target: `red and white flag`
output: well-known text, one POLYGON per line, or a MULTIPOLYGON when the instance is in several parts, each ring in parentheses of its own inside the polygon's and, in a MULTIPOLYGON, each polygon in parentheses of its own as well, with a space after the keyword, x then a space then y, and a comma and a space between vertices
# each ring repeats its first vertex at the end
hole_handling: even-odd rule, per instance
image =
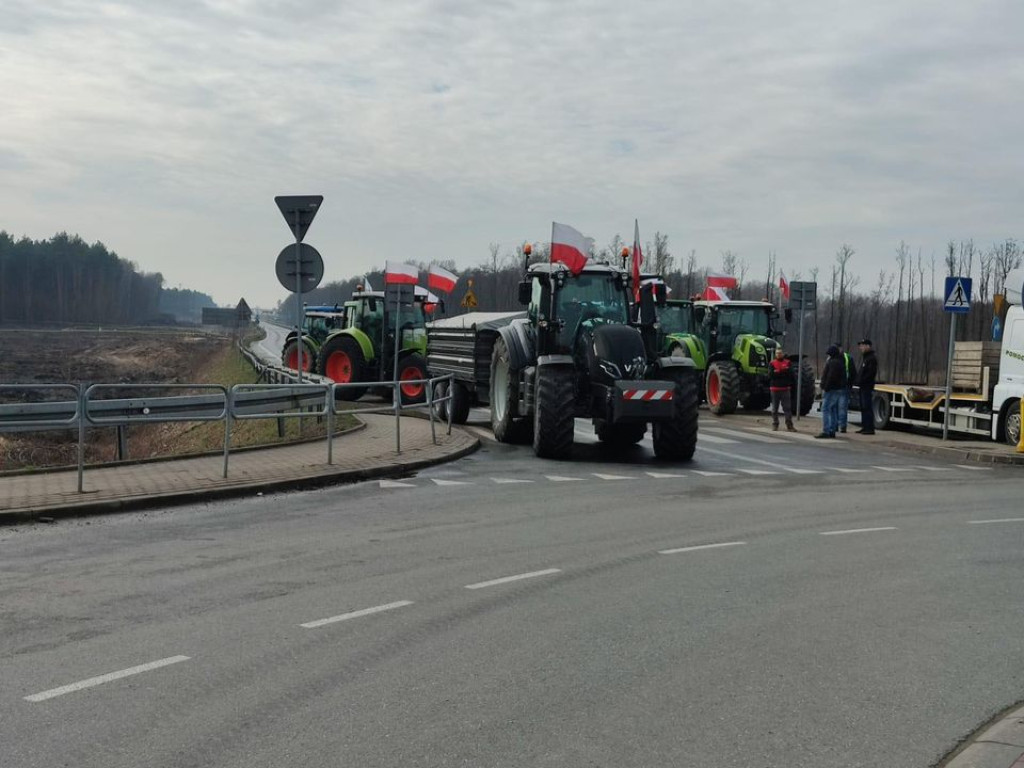
POLYGON ((641 280, 640 278, 643 256, 639 237, 638 220, 635 219, 635 228, 634 241, 632 253, 632 273, 634 289, 634 297, 637 302, 640 298, 641 280))
POLYGON ((550 259, 551 263, 559 262, 565 264, 574 275, 580 274, 587 262, 589 250, 592 240, 584 236, 571 226, 553 222, 552 227, 551 252, 550 259))
POLYGON ((734 276, 709 271, 707 275, 707 286, 712 288, 733 289, 737 288, 737 280, 734 276))
POLYGON ((788 301, 790 298, 790 288, 789 283, 784 274, 780 269, 779 288, 784 299, 788 301))
POLYGON ((441 291, 449 294, 454 288, 458 279, 456 275, 438 266, 435 265, 430 267, 428 275, 428 287, 432 289, 441 291))
POLYGON ((725 289, 708 285, 701 298, 706 301, 715 301, 726 302, 730 301, 725 289))
POLYGON ((386 261, 386 269, 385 280, 386 284, 408 284, 413 285, 417 284, 419 271, 417 267, 404 263, 390 261, 386 261))

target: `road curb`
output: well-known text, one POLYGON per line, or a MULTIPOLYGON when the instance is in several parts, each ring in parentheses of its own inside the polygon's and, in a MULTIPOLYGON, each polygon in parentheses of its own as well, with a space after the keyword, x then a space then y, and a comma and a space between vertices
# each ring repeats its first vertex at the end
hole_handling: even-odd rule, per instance
MULTIPOLYGON (((942 456, 968 462, 979 463, 1013 465, 1024 465, 1024 454, 1011 454, 1003 455, 988 453, 968 448, 959 448, 947 445, 938 445, 934 446, 924 445, 885 438, 881 440, 872 441, 871 444, 921 454, 942 456)), ((863 443, 856 441, 857 446, 863 443)), ((867 444, 866 440, 863 444, 867 444)))
POLYGON ((936 764, 934 768, 1024 768, 1024 702, 1017 702, 988 721, 936 764))
POLYGON ((467 434, 470 440, 468 444, 453 451, 436 457, 341 471, 334 473, 262 482, 253 482, 235 485, 178 491, 152 495, 92 502, 86 501, 35 509, 0 513, 0 525, 11 525, 30 522, 49 522, 59 519, 141 510, 161 506, 173 506, 246 496, 256 492, 271 492, 297 490, 309 490, 331 486, 355 483, 373 479, 403 477, 420 470, 459 459, 478 450, 481 444, 479 439, 467 434))

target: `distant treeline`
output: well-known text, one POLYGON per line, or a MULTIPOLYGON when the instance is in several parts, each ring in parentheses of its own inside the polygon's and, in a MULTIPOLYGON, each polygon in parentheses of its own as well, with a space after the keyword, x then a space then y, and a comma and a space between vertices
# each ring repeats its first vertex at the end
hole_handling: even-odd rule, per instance
POLYGON ((0 324, 79 323, 139 324, 171 319, 171 314, 183 321, 197 316, 192 307, 213 304, 211 297, 191 291, 164 291, 162 274, 141 272, 135 264, 119 257, 99 242, 90 245, 80 238, 62 232, 47 240, 15 239, 5 231, 0 231, 0 324))
POLYGON ((174 317, 177 322, 198 324, 202 322, 202 308, 207 307, 215 307, 216 304, 210 295, 189 289, 165 289, 161 292, 159 300, 159 311, 161 315, 174 317))
MULTIPOLYGON (((958 323, 958 339, 990 340, 995 296, 1002 292, 1008 273, 1022 264, 1022 246, 1012 238, 982 249, 971 240, 949 241, 942 254, 923 254, 901 241, 894 249, 891 269, 881 269, 868 286, 855 271, 855 249, 843 243, 831 263, 806 273, 786 270, 784 261, 771 251, 757 269, 733 251, 723 251, 715 266, 700 265, 695 250, 678 259, 669 251, 668 236, 659 232, 646 245, 644 271, 663 275, 671 291, 670 298, 688 298, 703 291, 709 270, 737 277, 739 288, 730 292, 733 299, 759 300, 764 298, 785 307, 778 288, 780 270, 790 282, 801 280, 818 282, 818 310, 805 316, 804 351, 819 365, 829 344, 837 341, 852 350, 860 338, 871 337, 878 352, 882 377, 889 381, 935 383, 945 367, 948 323, 941 295, 945 275, 969 276, 974 278, 974 305, 971 314, 958 323)), ((503 311, 517 309, 517 285, 523 276, 524 256, 522 247, 502 250, 498 244, 491 244, 486 259, 476 267, 459 270, 451 259, 431 261, 459 275, 459 281, 445 308, 448 315, 463 313, 460 304, 471 285, 480 311, 503 311)), ((358 284, 368 279, 375 290, 383 289, 383 272, 375 271, 343 281, 330 283, 302 297, 307 304, 343 304, 358 284)), ((619 264, 624 241, 617 234, 606 246, 594 249, 593 258, 619 264)), ((783 325, 785 346, 796 352, 798 326, 795 322, 783 325)), ((531 261, 546 261, 549 257, 549 243, 534 243, 531 261)), ((285 299, 278 310, 285 322, 291 322, 293 305, 285 299)), ((418 264, 425 273, 430 264, 418 264)))

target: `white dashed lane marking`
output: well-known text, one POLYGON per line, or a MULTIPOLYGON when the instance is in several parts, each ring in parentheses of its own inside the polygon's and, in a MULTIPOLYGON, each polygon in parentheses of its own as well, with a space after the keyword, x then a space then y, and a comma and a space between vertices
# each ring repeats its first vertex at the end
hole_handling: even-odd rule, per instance
POLYGON ((968 523, 977 525, 984 524, 1014 523, 1024 522, 1024 518, 1004 518, 1002 519, 974 520, 968 521, 968 523))
POLYGON ((732 547, 746 545, 745 541, 733 541, 731 542, 725 542, 685 547, 669 549, 659 551, 659 554, 667 555, 704 550, 732 547))
POLYGON ((529 479, 509 478, 491 478, 492 481, 497 484, 511 484, 532 483, 535 481, 529 479))
POLYGON ((829 536, 875 532, 899 530, 895 527, 873 527, 871 528, 854 529, 818 532, 821 536, 829 536))
POLYGON ((191 657, 179 655, 132 667, 118 671, 90 678, 74 683, 25 697, 26 702, 39 702, 127 677, 150 671, 189 660, 191 657))
POLYGON ((402 482, 389 480, 380 480, 380 488, 409 488, 416 487, 415 484, 411 483, 402 482))
POLYGON ((560 573, 562 570, 555 568, 525 573, 504 577, 482 582, 466 585, 464 589, 469 589, 474 590, 522 580, 560 573))
POLYGON ((304 628, 317 628, 322 626, 378 613, 412 605, 412 601, 403 600, 387 604, 375 606, 301 624, 299 625, 304 628))
POLYGON ((440 479, 433 478, 432 482, 439 486, 453 486, 472 485, 472 483, 467 481, 460 481, 440 479))
POLYGON ((596 473, 591 473, 596 477, 603 480, 608 480, 612 481, 617 480, 626 480, 633 479, 628 476, 610 474, 596 473))
POLYGON ((549 480, 553 482, 569 482, 580 481, 583 479, 578 477, 556 476, 544 476, 549 480))
POLYGON ((774 437, 748 432, 715 427, 705 427, 699 429, 699 440, 705 438, 709 432, 729 438, 738 438, 741 440, 749 440, 753 442, 768 444, 786 444, 787 441, 774 437))

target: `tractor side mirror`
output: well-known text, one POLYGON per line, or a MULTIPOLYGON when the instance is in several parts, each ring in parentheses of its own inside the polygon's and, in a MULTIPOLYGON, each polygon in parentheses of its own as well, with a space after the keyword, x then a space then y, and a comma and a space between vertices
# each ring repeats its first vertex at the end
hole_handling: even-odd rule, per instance
POLYGON ((529 280, 519 281, 518 290, 518 302, 523 305, 528 305, 532 298, 532 281, 529 280))

